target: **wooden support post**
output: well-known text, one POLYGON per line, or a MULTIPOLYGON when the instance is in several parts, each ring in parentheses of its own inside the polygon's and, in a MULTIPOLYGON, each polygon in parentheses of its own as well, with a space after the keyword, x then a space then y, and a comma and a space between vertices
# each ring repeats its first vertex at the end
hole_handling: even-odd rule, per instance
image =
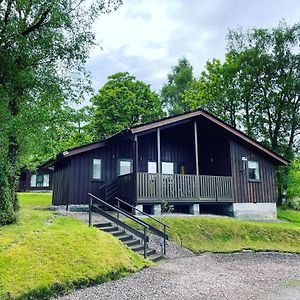
POLYGON ((148 228, 144 227, 144 257, 146 260, 147 256, 147 229, 148 228))
POLYGON ((134 137, 134 161, 133 165, 134 181, 134 199, 133 199, 135 204, 137 203, 138 193, 138 174, 137 176, 138 168, 138 139, 136 134, 134 137))
POLYGON ((197 124, 197 120, 194 120, 194 135, 195 153, 195 162, 196 180, 196 196, 199 200, 200 194, 199 176, 199 159, 198 154, 199 156, 198 149, 198 135, 197 124))
POLYGON ((157 191, 158 199, 161 199, 162 184, 161 169, 161 145, 160 132, 160 128, 157 128, 157 172, 158 176, 157 185, 157 191))
MULTIPOLYGON (((164 246, 163 253, 165 256, 166 254, 166 238, 164 234, 164 246)), ((165 235, 166 233, 166 226, 164 223, 163 227, 164 225, 164 233, 165 235)))

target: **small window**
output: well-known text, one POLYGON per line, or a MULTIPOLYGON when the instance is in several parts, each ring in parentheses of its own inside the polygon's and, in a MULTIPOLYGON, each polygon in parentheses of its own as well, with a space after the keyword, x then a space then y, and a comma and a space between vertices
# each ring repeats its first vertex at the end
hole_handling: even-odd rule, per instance
POLYGON ((258 161, 250 161, 252 160, 248 161, 248 176, 250 180, 260 180, 259 171, 259 165, 258 161))
POLYGON ((157 163, 152 161, 148 161, 148 173, 157 173, 157 163))
POLYGON ((132 160, 120 160, 119 163, 119 174, 120 176, 123 175, 132 173, 132 160))
POLYGON ((162 162, 162 174, 174 174, 174 163, 172 162, 162 162))
POLYGON ((30 186, 32 187, 49 187, 49 174, 37 174, 39 175, 34 174, 32 175, 31 176, 30 186))
POLYGON ((93 174, 92 179, 95 180, 101 180, 101 159, 93 159, 93 174))
POLYGON ((32 187, 36 187, 36 177, 37 177, 34 173, 32 176, 31 174, 31 179, 30 186, 32 187))

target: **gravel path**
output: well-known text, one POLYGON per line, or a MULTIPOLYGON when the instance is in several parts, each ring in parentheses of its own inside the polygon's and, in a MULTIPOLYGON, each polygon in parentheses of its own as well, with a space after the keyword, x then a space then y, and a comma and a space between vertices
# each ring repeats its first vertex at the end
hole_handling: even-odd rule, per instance
POLYGON ((237 253, 233 254, 204 254, 199 256, 183 257, 166 261, 122 279, 77 291, 58 299, 65 300, 94 299, 116 300, 120 299, 129 300, 141 299, 145 300, 160 299, 228 299, 234 299, 293 300, 300 299, 300 255, 272 253, 237 253))

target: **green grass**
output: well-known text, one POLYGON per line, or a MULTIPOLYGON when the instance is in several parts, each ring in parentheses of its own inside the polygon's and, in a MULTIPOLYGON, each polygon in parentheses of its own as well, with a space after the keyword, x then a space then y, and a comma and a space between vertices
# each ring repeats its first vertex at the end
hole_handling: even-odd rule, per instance
POLYGON ((0 299, 6 299, 9 291, 14 299, 46 299, 58 293, 64 293, 72 289, 118 278, 147 266, 149 262, 145 261, 109 234, 105 233, 94 228, 90 228, 84 223, 75 219, 58 215, 46 208, 51 205, 51 195, 44 193, 19 193, 21 207, 19 219, 16 224, 0 227, 0 299))
POLYGON ((296 226, 296 225, 300 226, 300 211, 291 210, 287 210, 279 209, 278 212, 278 218, 282 220, 285 220, 290 222, 294 225, 296 226))
MULTIPOLYGON (((300 214, 298 211, 296 214, 289 212, 284 214, 290 218, 296 223, 281 223, 271 222, 273 223, 259 222, 243 221, 231 218, 188 217, 171 217, 161 219, 171 227, 168 230, 169 236, 171 240, 191 250, 196 253, 209 252, 217 253, 222 252, 226 253, 240 251, 244 249, 250 249, 256 251, 274 251, 300 253, 300 228, 298 223, 300 214)), ((147 222, 154 224, 152 220, 147 220, 147 222)))

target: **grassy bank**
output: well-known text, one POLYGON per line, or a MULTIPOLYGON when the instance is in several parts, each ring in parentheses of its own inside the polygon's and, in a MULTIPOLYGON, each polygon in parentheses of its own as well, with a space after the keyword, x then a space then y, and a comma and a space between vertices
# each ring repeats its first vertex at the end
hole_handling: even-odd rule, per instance
MULTIPOLYGON (((245 221, 229 218, 190 217, 173 217, 163 218, 164 222, 171 226, 168 230, 170 239, 175 242, 182 245, 196 253, 207 252, 233 252, 245 249, 251 249, 257 251, 275 251, 300 253, 300 225, 299 220, 300 216, 300 212, 284 211, 280 211, 280 217, 294 222, 286 223, 277 223, 255 222, 245 221)), ((155 224, 150 219, 149 223, 155 224)))
POLYGON ((139 270, 148 263, 123 245, 116 239, 110 235, 88 226, 82 222, 68 217, 60 216, 45 208, 50 207, 51 199, 50 194, 32 193, 20 193, 21 210, 18 223, 0 228, 0 299, 7 299, 7 292, 11 293, 12 297, 18 299, 46 299, 52 295, 68 291, 75 288, 118 278, 132 272, 139 270))

